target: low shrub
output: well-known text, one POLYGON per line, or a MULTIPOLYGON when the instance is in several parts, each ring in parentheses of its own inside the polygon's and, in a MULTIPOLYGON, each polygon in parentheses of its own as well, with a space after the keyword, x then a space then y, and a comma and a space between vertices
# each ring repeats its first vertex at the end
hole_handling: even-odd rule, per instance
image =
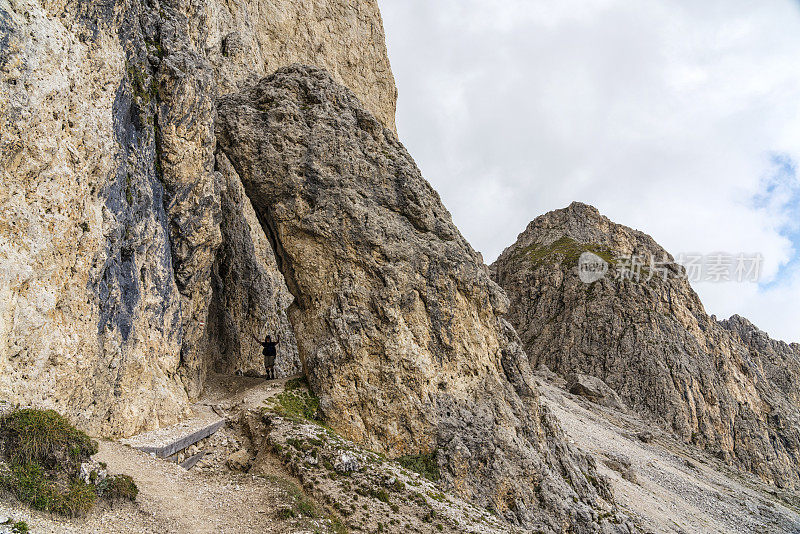
POLYGON ((437 459, 436 451, 431 453, 416 455, 410 455, 397 458, 395 459, 402 467, 418 473, 431 481, 436 482, 440 479, 440 474, 437 459))
POLYGON ((64 478, 48 472, 35 462, 23 464, 11 464, 9 472, 0 478, 0 485, 15 495, 20 501, 29 505, 35 509, 72 517, 82 517, 92 508, 96 501, 97 495, 95 487, 76 478, 69 479, 65 482, 58 480, 64 478))
POLYGON ((95 504, 99 495, 110 501, 125 499, 134 500, 139 491, 132 478, 126 475, 116 475, 107 478, 95 486, 96 475, 90 477, 90 484, 80 478, 80 466, 98 452, 98 444, 86 434, 72 426, 67 419, 52 410, 22 409, 11 412, 0 419, 0 452, 8 462, 0 475, 0 487, 15 495, 19 500, 35 509, 72 517, 84 516, 95 504))
POLYGON ((67 491, 61 494, 58 500, 58 507, 53 511, 71 517, 83 517, 93 507, 97 499, 97 491, 94 485, 85 483, 81 480, 72 480, 69 484, 67 491))
POLYGON ((22 465, 34 462, 47 469, 57 468, 61 470, 78 472, 81 463, 89 459, 92 455, 97 453, 97 443, 87 435, 70 424, 68 420, 52 410, 22 409, 9 413, 0 420, 0 442, 2 442, 3 453, 10 462, 22 465))
POLYGON ((113 475, 104 479, 98 486, 98 491, 101 497, 112 502, 116 501, 125 500, 134 501, 138 494, 138 488, 132 478, 127 475, 113 475))

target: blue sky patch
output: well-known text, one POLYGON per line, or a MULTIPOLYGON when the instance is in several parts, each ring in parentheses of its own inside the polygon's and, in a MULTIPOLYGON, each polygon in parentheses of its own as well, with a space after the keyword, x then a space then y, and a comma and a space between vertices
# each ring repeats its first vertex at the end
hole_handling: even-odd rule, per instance
POLYGON ((800 267, 800 180, 798 176, 798 164, 792 157, 784 153, 775 153, 770 156, 770 168, 761 184, 761 191, 751 199, 755 209, 767 211, 777 216, 779 223, 778 229, 780 234, 790 240, 793 249, 791 259, 786 263, 781 265, 775 278, 769 282, 760 284, 761 290, 766 290, 790 280, 800 267))

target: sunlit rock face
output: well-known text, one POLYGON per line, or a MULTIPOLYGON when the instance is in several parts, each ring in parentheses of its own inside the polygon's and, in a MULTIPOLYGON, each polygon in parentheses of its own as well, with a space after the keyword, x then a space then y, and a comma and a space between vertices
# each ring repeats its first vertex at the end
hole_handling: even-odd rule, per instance
POLYGON ((380 14, 375 1, 317 0, 184 1, 52 2, 24 0, 0 3, 0 379, 0 397, 16 403, 55 407, 85 429, 99 434, 120 435, 175 422, 202 389, 206 372, 255 366, 259 356, 240 333, 257 327, 281 334, 283 374, 297 369, 296 351, 282 307, 291 299, 279 283, 262 285, 273 266, 270 255, 222 242, 225 235, 243 245, 246 239, 227 232, 246 217, 246 203, 237 203, 215 158, 215 98, 296 60, 322 66, 358 94, 385 126, 393 129, 396 92, 385 48, 380 14), (231 310, 232 329, 211 328, 226 319, 208 315, 215 302, 228 302, 247 293, 252 306, 231 310), (219 250, 226 252, 230 278, 220 274, 219 250), (247 268, 252 276, 237 276, 247 268))

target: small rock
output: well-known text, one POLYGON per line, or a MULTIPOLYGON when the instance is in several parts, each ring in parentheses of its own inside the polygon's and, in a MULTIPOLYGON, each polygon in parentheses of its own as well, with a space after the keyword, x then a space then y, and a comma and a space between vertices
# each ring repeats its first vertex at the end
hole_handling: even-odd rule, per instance
POLYGON ((654 434, 649 431, 645 430, 643 431, 638 433, 636 436, 641 442, 646 443, 650 443, 654 438, 654 434))
POLYGON ((335 470, 342 473, 357 471, 360 469, 360 465, 356 457, 347 453, 342 453, 338 458, 334 466, 335 470))
POLYGON ((108 475, 107 470, 102 467, 100 463, 92 460, 92 461, 81 463, 79 474, 81 480, 88 484, 92 484, 96 485, 103 481, 108 475))
POLYGON ((238 471, 245 471, 249 469, 251 462, 250 455, 245 449, 241 449, 236 452, 230 455, 226 460, 226 464, 230 469, 238 471))
POLYGON ((0 515, 0 524, 4 524, 9 522, 10 520, 10 518, 6 516, 0 515))
POLYGON ((600 379, 592 376, 577 373, 570 376, 567 385, 567 389, 570 393, 584 397, 593 402, 601 405, 619 410, 624 410, 624 405, 615 391, 600 379))

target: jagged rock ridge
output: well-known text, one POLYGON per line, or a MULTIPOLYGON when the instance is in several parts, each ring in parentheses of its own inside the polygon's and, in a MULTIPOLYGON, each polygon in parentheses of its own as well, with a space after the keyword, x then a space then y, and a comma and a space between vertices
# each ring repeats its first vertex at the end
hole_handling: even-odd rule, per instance
POLYGON ((565 209, 553 211, 534 220, 492 266, 495 279, 507 292, 511 300, 510 322, 515 326, 535 367, 543 364, 561 375, 579 372, 598 377, 614 388, 630 407, 657 420, 680 437, 782 487, 796 487, 800 479, 800 417, 797 385, 800 378, 797 347, 774 342, 742 320, 735 318, 721 324, 708 315, 674 259, 648 235, 611 222, 591 206, 575 203, 565 209), (649 273, 639 281, 613 277, 615 257, 634 254, 668 261, 666 281, 661 271, 648 281, 649 273), (611 262, 611 273, 589 285, 580 280, 577 265, 579 255, 588 250, 611 262))

